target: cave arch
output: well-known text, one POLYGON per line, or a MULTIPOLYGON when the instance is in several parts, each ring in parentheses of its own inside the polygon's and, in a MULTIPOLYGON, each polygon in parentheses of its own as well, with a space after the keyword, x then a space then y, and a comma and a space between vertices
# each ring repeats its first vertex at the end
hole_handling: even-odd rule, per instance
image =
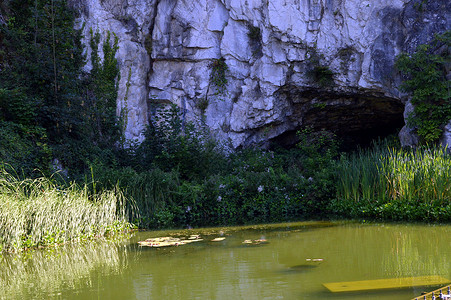
POLYGON ((279 91, 278 97, 283 101, 288 102, 291 110, 288 119, 291 125, 291 129, 269 141, 274 145, 280 145, 286 147, 290 147, 299 142, 296 133, 300 128, 311 127, 316 131, 323 130, 332 132, 338 136, 345 150, 354 149, 358 146, 363 147, 369 146, 374 139, 387 137, 392 134, 397 134, 405 123, 403 114, 405 105, 401 99, 387 95, 379 91, 351 89, 346 91, 341 91, 310 89, 301 90, 294 88, 279 91))

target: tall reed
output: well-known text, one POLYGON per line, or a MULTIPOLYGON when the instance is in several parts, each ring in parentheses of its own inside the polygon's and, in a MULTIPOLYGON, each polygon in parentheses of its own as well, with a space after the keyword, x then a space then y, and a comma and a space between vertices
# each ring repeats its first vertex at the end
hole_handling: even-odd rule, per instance
POLYGON ((407 152, 403 151, 391 151, 389 157, 384 160, 383 170, 388 186, 389 199, 398 200, 404 200, 420 202, 436 202, 446 204, 451 201, 451 157, 443 148, 429 148, 427 149, 419 149, 407 152))
POLYGON ((157 168, 153 168, 139 173, 131 168, 116 169, 102 166, 95 166, 93 179, 96 181, 96 189, 100 191, 110 190, 116 186, 122 191, 128 200, 128 205, 134 213, 129 216, 135 224, 141 227, 148 227, 157 214, 164 212, 167 207, 174 204, 174 198, 180 188, 181 181, 177 171, 165 172, 157 168))
POLYGON ((60 189, 49 178, 40 178, 32 180, 19 180, 7 173, 0 170, 0 250, 7 251, 14 251, 35 246, 64 243, 69 241, 103 236, 111 232, 127 229, 130 225, 127 221, 126 201, 122 194, 116 190, 105 191, 97 195, 90 195, 87 186, 81 187, 73 184, 66 188, 60 189))
POLYGON ((446 207, 451 205, 451 157, 445 149, 439 147, 433 148, 422 148, 414 150, 396 149, 385 147, 381 145, 369 150, 342 157, 339 166, 339 181, 337 187, 337 200, 349 203, 359 203, 382 204, 400 202, 415 205, 425 204, 429 206, 446 207))

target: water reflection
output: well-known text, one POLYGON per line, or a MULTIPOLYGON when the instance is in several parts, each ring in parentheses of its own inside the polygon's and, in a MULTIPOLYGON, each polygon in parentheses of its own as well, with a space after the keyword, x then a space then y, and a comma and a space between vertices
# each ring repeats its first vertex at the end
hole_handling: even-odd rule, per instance
POLYGON ((93 274, 101 271, 102 274, 120 274, 128 265, 126 249, 123 242, 116 242, 99 241, 83 245, 68 245, 16 254, 6 254, 0 257, 0 299, 46 299, 54 297, 60 297, 64 291, 71 290, 76 291, 89 290, 94 288, 93 274))
POLYGON ((390 249, 389 255, 386 256, 382 262, 386 270, 391 270, 392 277, 404 277, 428 275, 434 274, 443 276, 450 279, 451 265, 450 257, 444 254, 443 249, 451 249, 451 229, 447 226, 434 226, 429 229, 435 233, 433 234, 424 232, 421 226, 413 225, 406 230, 396 230, 394 231, 389 228, 383 227, 387 231, 391 232, 389 237, 390 243, 389 245, 390 249))
POLYGON ((5 299, 232 299, 316 299, 323 298, 340 300, 359 299, 376 299, 380 300, 409 299, 428 289, 421 288, 357 293, 332 293, 323 287, 322 283, 431 275, 438 275, 451 279, 451 226, 402 225, 396 224, 311 223, 304 223, 195 230, 154 232, 140 232, 126 242, 89 244, 85 246, 68 246, 57 249, 31 252, 22 256, 12 255, 4 256, 0 262, 0 298, 5 299), (187 237, 199 233, 205 240, 177 247, 159 248, 140 247, 137 242, 148 238, 166 236, 187 237), (255 244, 242 244, 246 240, 259 240, 263 236, 268 243, 255 244), (226 239, 220 242, 210 241, 220 236, 226 239))

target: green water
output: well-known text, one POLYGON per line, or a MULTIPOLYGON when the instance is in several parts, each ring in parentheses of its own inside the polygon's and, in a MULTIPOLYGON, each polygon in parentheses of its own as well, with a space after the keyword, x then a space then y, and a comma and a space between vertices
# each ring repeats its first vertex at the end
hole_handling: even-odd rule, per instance
POLYGON ((136 232, 128 239, 115 242, 100 241, 86 245, 77 245, 34 251, 19 255, 3 255, 0 259, 0 299, 228 299, 379 299, 410 299, 436 287, 426 287, 367 292, 342 293, 330 293, 321 283, 430 275, 438 275, 451 279, 451 225, 431 226, 426 225, 370 224, 314 222, 259 226, 159 232, 136 232), (138 246, 137 241, 156 236, 187 236, 199 233, 205 241, 169 248, 152 248, 138 246), (241 243, 249 239, 255 240, 264 237, 268 244, 248 245, 241 243), (220 236, 227 237, 222 243, 209 241, 220 236), (323 262, 308 262, 313 258, 321 258, 323 262))

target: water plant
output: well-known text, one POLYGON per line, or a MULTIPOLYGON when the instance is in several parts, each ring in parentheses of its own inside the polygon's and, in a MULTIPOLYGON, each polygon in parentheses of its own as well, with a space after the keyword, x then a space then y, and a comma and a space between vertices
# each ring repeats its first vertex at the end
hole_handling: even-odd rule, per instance
POLYGON ((82 187, 72 184, 65 188, 59 188, 51 179, 42 177, 32 180, 20 180, 0 169, 0 248, 4 251, 15 251, 40 246, 55 245, 77 240, 90 239, 129 229, 131 225, 127 222, 128 216, 126 200, 120 192, 115 190, 105 191, 96 195, 90 194, 87 185, 82 187))
POLYGON ((334 209, 349 216, 358 217, 370 217, 399 220, 407 220, 446 221, 451 219, 451 157, 442 147, 423 148, 412 150, 389 148, 381 146, 377 146, 371 150, 365 152, 361 151, 341 158, 338 171, 341 175, 337 187, 337 200, 333 203, 334 209))

